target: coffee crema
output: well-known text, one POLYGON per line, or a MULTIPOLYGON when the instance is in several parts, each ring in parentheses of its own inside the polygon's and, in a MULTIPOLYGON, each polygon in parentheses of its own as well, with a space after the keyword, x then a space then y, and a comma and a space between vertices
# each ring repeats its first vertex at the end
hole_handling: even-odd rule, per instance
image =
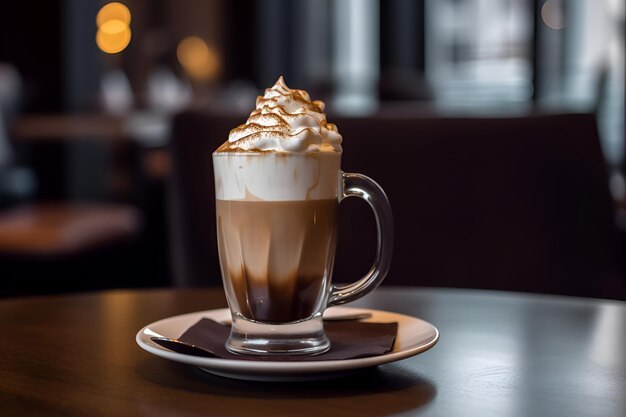
POLYGON ((324 288, 329 284, 335 253, 337 229, 337 199, 297 201, 252 201, 216 200, 218 239, 218 246, 225 287, 231 303, 237 303, 232 308, 248 320, 265 322, 286 323, 307 319, 314 315, 326 301, 324 288))

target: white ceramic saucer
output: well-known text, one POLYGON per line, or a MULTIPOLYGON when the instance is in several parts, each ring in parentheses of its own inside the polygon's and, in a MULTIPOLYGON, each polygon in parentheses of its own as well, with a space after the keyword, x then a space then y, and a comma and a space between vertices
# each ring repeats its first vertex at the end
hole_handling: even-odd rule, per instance
POLYGON ((388 363, 407 358, 428 350, 438 342, 439 331, 431 324, 418 318, 386 311, 344 307, 334 307, 326 310, 325 317, 361 313, 369 313, 373 315, 365 321, 376 322, 398 322, 398 333, 392 352, 379 356, 342 360, 289 362, 271 361, 257 361, 208 358, 177 353, 164 348, 151 341, 149 337, 158 336, 177 338, 201 318, 205 317, 220 322, 229 322, 231 317, 228 309, 221 309, 197 312, 167 318, 150 324, 141 329, 136 336, 136 341, 141 348, 157 356, 174 361, 197 366, 210 373, 226 377, 251 380, 274 381, 327 378, 356 370, 388 363))

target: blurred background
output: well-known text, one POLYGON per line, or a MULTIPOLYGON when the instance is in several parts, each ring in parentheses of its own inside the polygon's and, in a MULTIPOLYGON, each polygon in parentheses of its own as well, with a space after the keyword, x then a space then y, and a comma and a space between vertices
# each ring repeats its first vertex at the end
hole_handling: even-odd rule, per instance
MULTIPOLYGON (((210 152, 226 139, 228 130, 244 122, 257 96, 283 74, 289 87, 309 90, 313 98, 326 101, 329 119, 337 124, 345 139, 345 168, 373 175, 389 193, 397 223, 396 260, 386 284, 490 288, 626 299, 623 259, 626 227, 624 46, 625 4, 622 0, 259 0, 129 0, 118 3, 90 0, 52 0, 44 2, 3 2, 0 30, 0 296, 136 287, 220 285, 214 242, 210 152)), ((357 202, 341 208, 347 223, 342 231, 336 274, 350 281, 369 267, 373 254, 373 224, 368 211, 357 202)))

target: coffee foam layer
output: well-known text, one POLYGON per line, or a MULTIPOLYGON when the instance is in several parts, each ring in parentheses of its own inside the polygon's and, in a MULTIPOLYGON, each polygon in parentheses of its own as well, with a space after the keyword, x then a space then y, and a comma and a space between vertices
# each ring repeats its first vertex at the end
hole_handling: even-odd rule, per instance
POLYGON ((266 89, 264 95, 257 98, 256 107, 250 115, 245 124, 241 125, 230 132, 228 141, 218 148, 216 152, 249 152, 268 151, 288 153, 317 153, 322 152, 341 153, 341 147, 342 137, 334 124, 327 122, 324 112, 325 105, 321 100, 312 101, 306 91, 288 88, 281 76, 272 88, 266 89))
POLYGON ((220 200, 235 200, 290 201, 332 199, 337 197, 339 183, 340 161, 340 153, 296 154, 287 155, 276 153, 268 152, 255 154, 243 153, 214 153, 213 157, 216 198, 220 200))

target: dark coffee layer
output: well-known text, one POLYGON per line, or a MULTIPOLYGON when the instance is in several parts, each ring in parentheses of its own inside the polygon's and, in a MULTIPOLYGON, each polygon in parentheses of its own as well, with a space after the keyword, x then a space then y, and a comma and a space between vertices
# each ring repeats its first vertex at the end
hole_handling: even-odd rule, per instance
POLYGON ((324 289, 330 279, 336 243, 337 209, 337 199, 322 200, 288 201, 216 201, 218 233, 218 243, 224 284, 234 308, 248 319, 267 322, 285 323, 308 318, 316 312, 323 301, 324 289))

